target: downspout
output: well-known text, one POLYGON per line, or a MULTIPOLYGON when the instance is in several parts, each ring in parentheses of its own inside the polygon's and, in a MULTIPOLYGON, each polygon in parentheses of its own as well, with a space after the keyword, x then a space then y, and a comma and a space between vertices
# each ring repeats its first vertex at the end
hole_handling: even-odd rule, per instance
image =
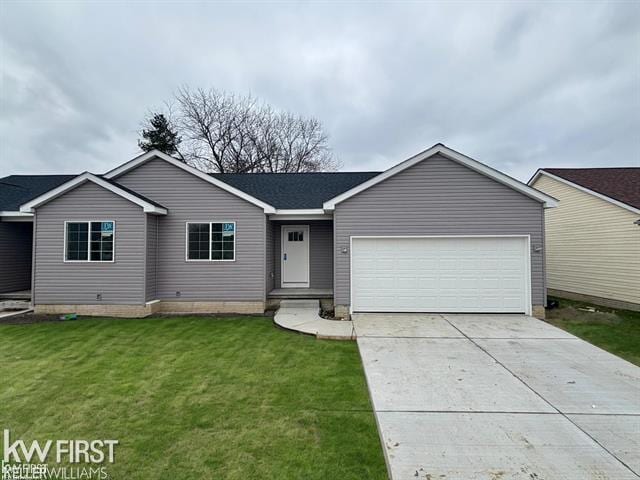
POLYGON ((155 222, 155 245, 154 262, 155 266, 154 279, 154 284, 153 301, 158 299, 158 285, 159 271, 159 251, 160 247, 159 240, 159 229, 160 217, 156 215, 155 222))
POLYGON ((36 247, 37 243, 36 239, 37 227, 37 213, 34 209, 33 215, 32 232, 32 256, 31 289, 31 308, 34 308, 36 303, 35 300, 36 291, 35 287, 36 259, 36 247))
POLYGON ((144 245, 143 266, 143 279, 142 302, 142 306, 146 306, 146 294, 148 271, 148 247, 149 249, 148 240, 148 224, 149 220, 148 213, 143 212, 144 220, 143 241, 144 245))
POLYGON ((547 308, 547 287, 546 264, 546 216, 545 207, 541 208, 542 216, 542 262, 543 284, 543 308, 547 308))

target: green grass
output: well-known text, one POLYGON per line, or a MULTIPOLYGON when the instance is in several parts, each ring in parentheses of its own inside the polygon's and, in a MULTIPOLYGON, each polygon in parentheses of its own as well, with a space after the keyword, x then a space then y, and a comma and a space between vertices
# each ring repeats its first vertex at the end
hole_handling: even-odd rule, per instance
POLYGON ((386 479, 386 470, 357 347, 353 342, 324 341, 276 329, 268 318, 221 318, 184 317, 136 320, 84 319, 73 322, 0 326, 0 428, 11 428, 12 437, 26 440, 67 439, 118 439, 115 464, 107 466, 111 479, 249 479, 386 479))
POLYGON ((547 310, 547 321, 593 344, 640 366, 640 312, 635 312, 623 310, 617 310, 564 299, 554 299, 559 301, 560 308, 547 310), (596 312, 584 311, 588 308, 595 308, 596 312))

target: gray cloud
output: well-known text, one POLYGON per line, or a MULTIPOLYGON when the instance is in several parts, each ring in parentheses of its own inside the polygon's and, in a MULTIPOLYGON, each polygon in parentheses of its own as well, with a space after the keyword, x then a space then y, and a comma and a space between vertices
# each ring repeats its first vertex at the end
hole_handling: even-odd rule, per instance
POLYGON ((213 87, 257 96, 279 107, 319 118, 330 133, 334 150, 347 170, 383 169, 439 141, 526 181, 537 167, 640 165, 640 7, 637 3, 500 4, 496 3, 320 4, 149 4, 4 3, 0 11, 0 174, 104 171, 136 155, 138 127, 147 110, 159 107, 179 85, 213 87))

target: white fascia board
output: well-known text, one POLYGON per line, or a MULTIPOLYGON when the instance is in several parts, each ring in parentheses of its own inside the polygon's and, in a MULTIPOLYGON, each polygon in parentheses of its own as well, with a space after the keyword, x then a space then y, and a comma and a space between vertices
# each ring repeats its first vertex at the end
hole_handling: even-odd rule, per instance
POLYGON ((34 215, 30 213, 25 213, 17 211, 0 211, 0 221, 7 222, 33 222, 34 215))
POLYGON ((540 168, 534 175, 528 183, 531 187, 535 183, 540 176, 544 175, 566 185, 567 185, 589 194, 625 209, 635 213, 640 214, 640 209, 634 207, 623 202, 621 202, 605 195, 594 191, 575 183, 550 173, 540 168))
POLYGON ((276 209, 274 214, 281 215, 322 215, 326 212, 321 208, 317 209, 276 209))
POLYGON ((88 172, 85 172, 57 187, 20 206, 20 211, 24 213, 33 213, 34 209, 58 197, 82 184, 90 181, 143 208, 143 212, 154 214, 163 215, 167 215, 167 210, 152 204, 88 172))
POLYGON ((155 158, 163 160, 189 173, 232 194, 262 208, 266 214, 275 213, 276 209, 272 206, 244 192, 197 169, 158 150, 153 150, 139 156, 104 174, 104 178, 113 179, 155 158))
POLYGON ((270 220, 325 220, 334 218, 332 212, 326 212, 322 209, 277 209, 274 214, 268 216, 270 220))
POLYGON ((322 209, 277 209, 275 214, 268 215, 269 220, 329 220, 333 218, 333 212, 326 212, 322 209))
POLYGON ((33 215, 32 213, 28 213, 19 211, 0 211, 0 217, 32 217, 33 215))
POLYGON ((505 174, 486 165, 449 148, 441 144, 438 144, 385 171, 363 183, 329 200, 322 205, 325 210, 333 210, 337 204, 395 175, 411 167, 416 164, 437 154, 440 154, 451 160, 463 165, 471 169, 538 201, 542 202, 545 208, 551 208, 556 207, 558 203, 556 199, 537 190, 505 174))

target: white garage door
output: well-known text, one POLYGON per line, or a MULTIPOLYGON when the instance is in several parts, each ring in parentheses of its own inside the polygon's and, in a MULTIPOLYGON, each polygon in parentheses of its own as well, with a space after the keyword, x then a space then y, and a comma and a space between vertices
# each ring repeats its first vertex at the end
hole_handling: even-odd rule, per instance
POLYGON ((507 312, 529 313, 529 259, 527 239, 522 237, 402 237, 391 237, 361 238, 353 237, 352 242, 352 308, 354 312, 476 312, 480 313, 507 312))

